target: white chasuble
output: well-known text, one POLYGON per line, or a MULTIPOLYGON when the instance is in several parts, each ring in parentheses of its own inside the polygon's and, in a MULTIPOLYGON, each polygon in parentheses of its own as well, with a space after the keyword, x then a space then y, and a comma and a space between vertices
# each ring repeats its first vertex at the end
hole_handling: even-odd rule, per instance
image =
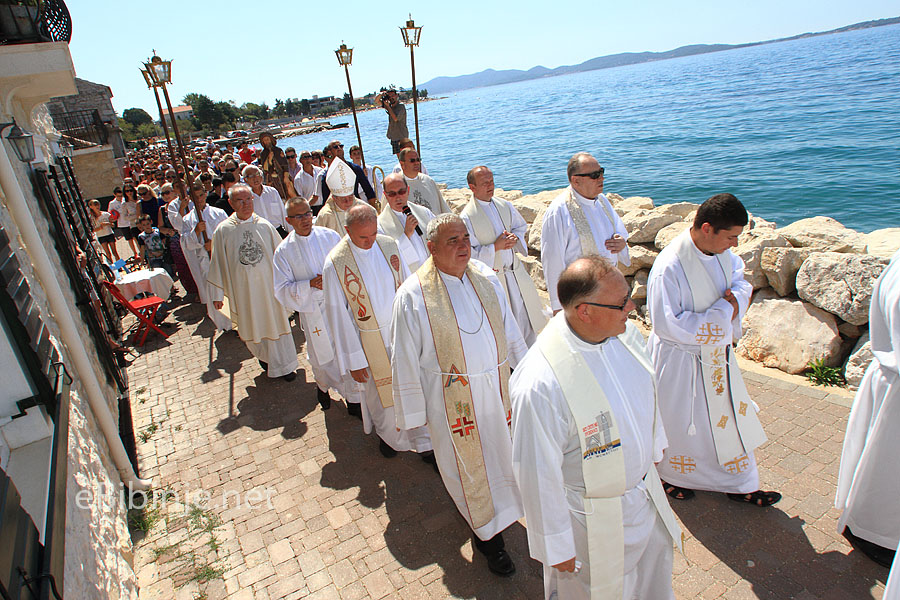
POLYGON ((508 427, 509 413, 504 405, 501 370, 503 366, 515 367, 527 349, 499 282, 491 269, 479 261, 473 259, 469 265, 489 281, 498 300, 501 323, 492 323, 480 296, 468 273, 459 278, 443 273, 437 273, 444 288, 454 317, 441 319, 431 315, 441 301, 436 297, 425 298, 426 288, 437 288, 437 280, 425 287, 420 275, 431 262, 430 258, 424 267, 403 283, 395 299, 391 324, 394 354, 392 363, 394 398, 398 426, 403 430, 428 424, 442 480, 461 514, 480 539, 488 540, 522 516, 521 500, 515 484, 511 463, 511 444, 508 427), (465 365, 445 364, 449 355, 438 356, 449 335, 457 335, 465 365), (472 457, 470 440, 476 421, 481 457, 472 457), (506 336, 507 355, 498 355, 499 346, 492 324, 506 336), (478 476, 486 480, 487 491, 472 489, 478 476), (489 510, 482 502, 490 498, 489 510), (484 523, 487 514, 493 515, 484 523))
MULTIPOLYGON (((336 232, 342 237, 346 235, 346 211, 339 209, 336 205, 331 195, 317 216, 315 222, 315 226, 325 227, 331 229, 336 232)), ((360 204, 369 206, 367 203, 357 198, 351 206, 360 204)))
POLYGON ((631 265, 628 246, 615 255, 606 249, 605 242, 617 234, 627 241, 628 233, 621 219, 603 193, 595 199, 585 198, 573 190, 570 186, 554 199, 544 214, 541 236, 541 259, 552 310, 561 309, 556 292, 558 280, 565 267, 586 254, 597 254, 615 263, 620 262, 625 266, 631 265))
POLYGON ((576 337, 561 314, 554 317, 512 377, 513 417, 513 462, 525 506, 530 555, 544 564, 545 598, 671 598, 672 542, 681 547, 681 534, 654 467, 667 443, 654 398, 654 375, 641 335, 630 323, 625 333, 595 345, 576 337), (574 557, 584 566, 578 574, 562 573, 551 567, 574 557))
MULTIPOLYGON (((184 219, 195 211, 192 200, 188 202, 189 206, 184 218, 179 213, 179 209, 182 201, 179 197, 169 203, 166 210, 172 227, 178 232, 180 245, 192 278, 196 283, 202 274, 198 257, 194 251, 189 248, 185 236, 185 228, 184 219)), ((201 303, 206 303, 206 296, 207 288, 197 283, 198 295, 201 303)))
POLYGON ((658 470, 663 480, 679 487, 733 493, 749 493, 759 489, 758 471, 752 450, 766 439, 756 415, 757 408, 747 393, 730 344, 740 336, 740 320, 748 305, 753 288, 743 278, 743 261, 728 250, 719 256, 706 255, 699 251, 690 239, 688 231, 671 243, 656 259, 648 281, 648 306, 653 326, 648 344, 659 381, 660 410, 670 445, 658 470), (722 297, 726 289, 731 289, 739 305, 738 316, 733 319, 733 306, 722 297), (688 251, 692 254, 686 267, 682 260, 688 251), (704 297, 695 297, 695 290, 704 297))
MULTIPOLYGON (((869 327, 871 346, 874 357, 863 378, 852 405, 843 445, 835 506, 843 511, 838 522, 839 532, 846 526, 857 536, 889 549, 895 549, 900 541, 900 513, 897 509, 900 492, 900 418, 900 253, 896 253, 874 286, 871 299, 869 327)), ((894 593, 900 598, 900 581, 894 581, 894 593)), ((894 560, 892 579, 896 580, 898 560, 894 560)))
MULTIPOLYGON (((198 266, 198 273, 199 279, 195 277, 196 287, 205 289, 205 302, 207 309, 207 314, 216 326, 217 330, 228 331, 232 329, 231 317, 214 307, 214 301, 224 301, 224 294, 222 289, 209 284, 208 279, 210 260, 210 254, 205 250, 202 232, 199 236, 194 230, 200 222, 195 210, 186 214, 183 223, 184 232, 182 236, 186 248, 193 254, 198 266)), ((229 217, 223 210, 207 205, 202 212, 203 219, 206 224, 206 236, 211 240, 217 227, 229 217)), ((227 306, 222 309, 228 311, 227 306)))
POLYGON ((307 343, 307 355, 317 383, 322 392, 332 388, 346 398, 345 381, 341 376, 334 352, 334 347, 324 317, 324 291, 310 286, 310 280, 323 274, 325 259, 328 253, 341 239, 333 230, 314 226, 308 236, 299 236, 293 230, 281 243, 274 253, 274 291, 276 297, 286 309, 298 312, 307 343))
POLYGON ((404 178, 409 188, 409 193, 408 198, 410 203, 416 204, 427 208, 435 215, 452 212, 452 211, 434 180, 426 174, 420 173, 414 178, 409 178, 404 175, 404 178))
POLYGON ((473 197, 463 209, 460 215, 467 227, 473 248, 473 257, 492 267, 507 293, 509 302, 519 324, 526 343, 530 346, 548 321, 534 283, 517 254, 528 255, 524 242, 528 225, 511 203, 498 198, 484 202, 473 197), (496 251, 493 244, 503 231, 508 231, 519 237, 515 248, 496 251))
POLYGON ((396 241, 399 249, 411 272, 415 272, 425 261, 429 255, 424 237, 428 222, 435 216, 427 207, 412 204, 408 204, 409 209, 418 222, 418 226, 423 235, 413 232, 412 236, 407 237, 404 231, 407 215, 393 210, 386 202, 378 218, 378 232, 390 237, 396 241))

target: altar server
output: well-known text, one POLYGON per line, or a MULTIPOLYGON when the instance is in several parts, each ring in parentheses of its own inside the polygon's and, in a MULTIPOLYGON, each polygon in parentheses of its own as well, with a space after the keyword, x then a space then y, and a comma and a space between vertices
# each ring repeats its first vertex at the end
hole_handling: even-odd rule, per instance
POLYGON ((603 192, 605 170, 591 154, 581 151, 570 159, 567 166, 567 174, 570 185, 549 205, 544 214, 541 236, 541 259, 552 310, 556 312, 562 308, 556 296, 557 281, 564 267, 583 255, 596 254, 627 266, 631 264, 627 243, 628 233, 622 221, 603 192))
MULTIPOLYGON (((270 223, 253 212, 253 192, 247 184, 236 184, 229 189, 229 201, 234 211, 217 229, 212 240, 212 254, 208 279, 209 283, 223 290, 228 299, 231 319, 236 325, 240 336, 270 378, 282 377, 287 381, 294 381, 298 364, 296 349, 285 309, 275 298, 273 278, 273 256, 281 238, 270 223)), ((215 301, 215 307, 221 311, 224 302, 215 301)))
POLYGON ((331 404, 329 389, 333 389, 346 399, 348 394, 335 357, 334 348, 324 317, 323 268, 326 256, 340 240, 340 236, 330 229, 313 226, 313 215, 308 201, 299 196, 286 202, 286 219, 293 229, 274 251, 274 295, 286 309, 299 312, 301 327, 305 333, 308 358, 317 384, 317 399, 323 410, 328 409, 331 404))
POLYGON ((485 166, 478 166, 468 172, 467 183, 474 196, 462 210, 461 216, 468 230, 473 247, 473 257, 493 268, 505 290, 511 307, 526 343, 531 346, 548 320, 534 283, 518 256, 527 256, 528 252, 524 242, 528 224, 510 202, 494 197, 494 180, 492 172, 485 166))
POLYGON ((522 505, 512 471, 509 423, 511 416, 508 391, 509 372, 525 354, 526 347, 503 290, 492 270, 478 261, 470 261, 471 247, 467 231, 461 219, 452 213, 435 216, 426 232, 431 257, 402 285, 395 299, 391 324, 394 352, 392 364, 394 398, 398 426, 404 430, 428 425, 443 482, 463 517, 475 533, 474 545, 486 558, 490 571, 502 576, 513 575, 516 566, 505 550, 502 531, 522 516, 522 505))
POLYGON ((380 451, 387 458, 395 457, 398 451, 428 452, 432 450, 430 438, 424 426, 403 432, 397 428, 391 384, 391 347, 390 328, 391 308, 397 289, 409 273, 395 242, 389 237, 377 234, 377 214, 370 205, 353 206, 347 213, 346 226, 347 234, 330 252, 325 260, 323 273, 326 316, 341 374, 349 374, 361 390, 363 396, 362 411, 364 430, 367 434, 375 430, 380 440, 380 451))
POLYGON ((545 599, 674 599, 672 584, 673 541, 681 546, 681 532, 661 485, 654 463, 661 460, 666 439, 656 403, 655 373, 642 335, 626 317, 635 307, 623 275, 605 258, 590 256, 576 260, 559 276, 558 293, 564 311, 552 318, 513 375, 510 384, 513 408, 513 466, 524 503, 530 554, 544 565, 545 599))
POLYGON ((900 461, 900 435, 900 357, 900 252, 897 252, 874 285, 870 306, 869 329, 873 357, 858 390, 851 409, 842 452, 835 506, 843 511, 838 522, 838 528, 853 546, 883 566, 891 566, 900 538, 900 461))
POLYGON ((407 263, 411 272, 415 272, 429 256, 424 237, 428 222, 435 216, 428 208, 408 202, 409 188, 403 176, 392 173, 385 178, 384 184, 385 204, 378 218, 378 229, 380 233, 387 235, 396 241, 402 256, 407 263))
POLYGON ((746 390, 732 347, 741 337, 741 319, 749 304, 752 286, 744 280, 744 262, 731 252, 748 220, 747 212, 738 199, 730 194, 718 194, 705 201, 698 210, 693 225, 663 250, 655 261, 648 280, 648 305, 653 328, 648 344, 658 378, 659 406, 669 443, 659 470, 668 494, 675 499, 688 499, 698 490, 725 492, 731 500, 769 507, 781 499, 780 493, 759 490, 759 475, 753 450, 767 440, 757 415, 758 409, 746 390))

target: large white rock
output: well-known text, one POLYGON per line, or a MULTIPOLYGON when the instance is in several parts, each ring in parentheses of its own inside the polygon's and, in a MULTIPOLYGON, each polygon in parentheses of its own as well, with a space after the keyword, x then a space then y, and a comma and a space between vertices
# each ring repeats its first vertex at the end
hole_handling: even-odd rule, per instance
POLYGON ((649 270, 659 253, 652 247, 648 245, 634 244, 629 244, 629 254, 631 261, 631 265, 627 267, 619 263, 619 268, 625 276, 629 276, 633 275, 638 271, 644 269, 649 270))
POLYGON ((867 245, 867 253, 874 255, 890 258, 900 249, 900 227, 896 227, 876 230, 868 234, 864 234, 864 238, 867 245))
POLYGON ((526 235, 526 243, 530 253, 540 254, 541 246, 541 240, 542 226, 544 215, 546 209, 542 209, 537 215, 534 220, 529 226, 526 235))
POLYGON ((634 276, 631 298, 637 302, 645 300, 647 296, 647 282, 649 274, 649 270, 643 269, 636 272, 634 276))
POLYGON ((868 332, 865 332, 859 339, 845 364, 844 375, 847 385, 852 389, 857 389, 867 368, 874 357, 871 348, 871 344, 868 332))
POLYGON ((659 214, 664 214, 677 215, 682 221, 688 216, 696 212, 699 206, 699 204, 687 202, 676 202, 678 203, 665 204, 661 205, 655 209, 655 212, 659 214))
POLYGON ((774 222, 768 221, 762 218, 749 213, 748 214, 749 219, 748 226, 748 230, 751 230, 759 228, 775 229, 776 225, 774 222))
POLYGON ((811 251, 805 248, 779 247, 767 247, 762 250, 760 261, 760 266, 769 284, 779 295, 784 296, 791 294, 796 288, 796 275, 805 259, 810 255, 811 251))
POLYGON ((692 222, 684 221, 679 222, 675 222, 659 230, 654 240, 654 244, 657 249, 661 250, 664 248, 680 234, 691 227, 692 222))
POLYGON ((622 219, 629 234, 629 240, 633 243, 640 243, 653 242, 658 232, 663 228, 672 223, 682 221, 681 217, 674 214, 659 213, 657 209, 652 210, 640 209, 625 214, 622 219))
POLYGON ((824 358, 827 365, 836 366, 840 364, 841 339, 834 316, 806 302, 779 297, 773 290, 763 289, 755 295, 743 321, 744 334, 736 350, 742 356, 789 373, 799 373, 805 370, 809 362, 815 359, 824 358))
POLYGON ((886 258, 874 256, 833 252, 812 253, 804 262, 797 273, 796 283, 798 294, 801 298, 829 312, 854 325, 861 325, 867 322, 873 284, 889 262, 886 258))
POLYGON ((607 198, 610 200, 620 217, 632 211, 641 209, 650 210, 654 208, 654 204, 652 198, 646 197, 634 196, 615 201, 611 198, 611 194, 607 194, 607 198))
POLYGON ((839 222, 829 217, 818 216, 813 218, 802 219, 782 228, 776 229, 776 233, 783 236, 795 247, 804 247, 822 251, 848 253, 866 253, 866 241, 863 235, 844 226, 839 222))
POLYGON ((519 256, 529 274, 534 281, 536 286, 540 290, 547 291, 547 287, 542 267, 542 264, 538 258, 533 256, 528 256, 524 257, 520 255, 519 256))
POLYGON ((739 245, 732 251, 743 259, 745 266, 744 272, 745 278, 752 285, 754 290, 768 286, 768 280, 761 266, 761 256, 765 248, 776 247, 790 247, 790 243, 771 229, 765 228, 759 228, 743 233, 739 238, 739 245))
POLYGON ((563 190, 549 190, 540 193, 521 196, 516 199, 512 199, 512 202, 527 223, 533 223, 538 216, 563 190))

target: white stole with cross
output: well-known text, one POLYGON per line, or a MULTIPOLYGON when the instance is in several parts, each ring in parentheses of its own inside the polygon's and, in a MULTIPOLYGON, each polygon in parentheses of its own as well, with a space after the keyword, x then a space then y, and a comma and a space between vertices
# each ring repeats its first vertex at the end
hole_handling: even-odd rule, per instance
MULTIPOLYGON (((740 322, 734 325, 735 333, 732 340, 723 340, 723 336, 712 330, 713 324, 707 324, 698 334, 701 372, 713 439, 719 464, 728 469, 729 464, 744 457, 767 440, 757 414, 758 408, 749 396, 730 343, 740 336, 740 322)), ((689 285, 693 300, 693 312, 702 313, 723 297, 723 290, 719 290, 697 254, 689 229, 683 232, 672 242, 689 285)), ((726 283, 726 289, 730 289, 732 278, 731 254, 728 250, 716 255, 716 265, 722 269, 726 283)))
MULTIPOLYGON (((592 599, 622 599, 624 570, 624 536, 621 497, 627 492, 624 458, 617 424, 608 399, 596 377, 582 355, 565 341, 567 327, 563 313, 558 313, 548 324, 535 342, 552 370, 575 421, 583 457, 582 472, 585 484, 584 501, 588 538, 591 590, 592 599)), ((651 463, 644 480, 649 496, 675 544, 683 553, 683 536, 666 498, 655 466, 651 463)), ((617 338, 650 375, 654 383, 654 413, 653 436, 656 432, 656 376, 641 335, 633 324, 628 323, 625 332, 617 338)))
MULTIPOLYGON (((539 333, 547 323, 535 285, 516 253, 512 248, 512 271, 524 303, 530 324, 535 334, 539 333)), ((472 226, 479 245, 486 245, 493 244, 498 238, 487 212, 480 205, 477 199, 472 197, 463 209, 461 215, 469 220, 472 226)), ((512 208, 507 201, 497 198, 492 198, 491 203, 495 206, 504 230, 509 232, 512 222, 512 208)), ((505 268, 502 264, 502 253, 496 250, 494 262, 491 266, 498 275, 499 280, 509 299, 509 290, 505 275, 501 271, 505 268)), ((518 244, 520 248, 525 249, 521 239, 518 244)))

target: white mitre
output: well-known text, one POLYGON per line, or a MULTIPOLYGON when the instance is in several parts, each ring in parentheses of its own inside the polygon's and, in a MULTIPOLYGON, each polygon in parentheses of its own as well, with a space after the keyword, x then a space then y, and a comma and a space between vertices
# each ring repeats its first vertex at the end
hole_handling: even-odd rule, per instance
POLYGON ((326 176, 326 183, 332 195, 341 196, 353 196, 356 179, 356 175, 352 170, 344 161, 339 158, 335 158, 329 167, 326 176))

